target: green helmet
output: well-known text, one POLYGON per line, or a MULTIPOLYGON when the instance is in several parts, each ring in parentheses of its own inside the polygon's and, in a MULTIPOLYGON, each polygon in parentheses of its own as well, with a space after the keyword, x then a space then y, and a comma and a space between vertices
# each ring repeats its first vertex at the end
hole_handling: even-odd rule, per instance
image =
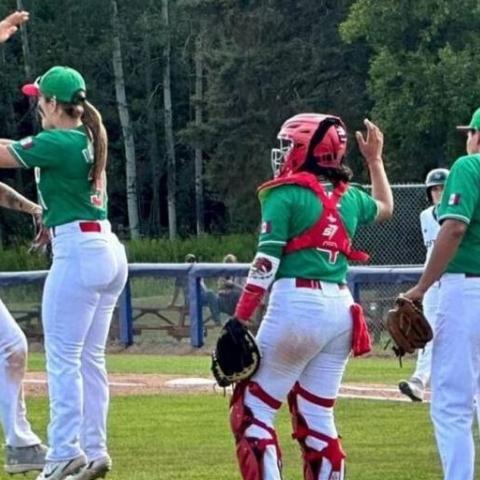
POLYGON ((432 202, 431 192, 431 188, 438 185, 443 185, 445 184, 449 174, 449 170, 444 168, 437 168, 432 170, 428 173, 426 177, 425 184, 427 191, 427 196, 430 202, 432 202))

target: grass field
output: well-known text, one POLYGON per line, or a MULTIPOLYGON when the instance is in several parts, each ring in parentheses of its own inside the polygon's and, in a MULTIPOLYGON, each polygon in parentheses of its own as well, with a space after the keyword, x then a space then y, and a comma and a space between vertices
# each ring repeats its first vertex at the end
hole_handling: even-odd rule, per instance
MULTIPOLYGON (((228 399, 219 394, 189 394, 180 393, 149 396, 113 397, 109 421, 110 452, 114 460, 114 471, 107 477, 113 480, 179 480, 239 480, 233 444, 228 425, 228 399)), ((337 423, 348 456, 347 471, 349 480, 431 480, 440 478, 441 472, 428 413, 428 405, 398 402, 340 399, 336 409, 337 423)), ((126 355, 108 355, 109 371, 121 373, 156 373, 207 376, 209 371, 209 356, 155 356, 126 355)), ((412 360, 408 360, 402 371, 394 359, 369 358, 351 360, 344 381, 351 382, 396 384, 401 377, 408 377, 412 369, 412 360)), ((290 437, 290 425, 287 412, 283 407, 278 420, 278 429, 283 450, 284 480, 302 480, 298 446, 290 437)), ((47 400, 42 398, 28 398, 29 415, 37 431, 45 436, 48 407, 47 400)), ((29 366, 33 370, 43 370, 43 354, 31 354, 29 366)))
MULTIPOLYGON (((209 376, 210 360, 209 355, 186 355, 182 356, 170 355, 145 355, 123 354, 112 354, 107 357, 108 370, 112 373, 151 373, 205 376, 209 376)), ((392 357, 371 357, 365 358, 351 359, 348 364, 346 373, 344 377, 344 382, 365 383, 379 383, 396 385, 399 379, 408 377, 414 368, 414 358, 410 357, 403 360, 403 368, 399 368, 399 362, 392 357)), ((43 353, 30 353, 29 358, 29 371, 43 371, 45 362, 43 353)))

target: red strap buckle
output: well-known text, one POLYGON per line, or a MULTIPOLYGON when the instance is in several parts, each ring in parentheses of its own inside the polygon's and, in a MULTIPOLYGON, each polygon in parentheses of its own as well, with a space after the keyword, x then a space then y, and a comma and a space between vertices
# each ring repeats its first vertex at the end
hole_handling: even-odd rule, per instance
POLYGON ((98 222, 91 221, 89 222, 79 222, 79 225, 81 232, 101 232, 101 224, 98 222))

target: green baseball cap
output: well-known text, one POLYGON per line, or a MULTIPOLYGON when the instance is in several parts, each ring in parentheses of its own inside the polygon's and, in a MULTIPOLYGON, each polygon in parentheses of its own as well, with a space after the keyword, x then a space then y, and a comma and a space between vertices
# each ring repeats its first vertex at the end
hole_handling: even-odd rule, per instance
POLYGON ((480 108, 478 108, 473 114, 469 125, 465 125, 457 126, 456 128, 461 131, 476 130, 480 131, 480 108))
POLYGON ((54 98, 60 102, 69 103, 74 102, 79 92, 83 92, 83 98, 86 98, 86 86, 85 81, 81 74, 73 68, 61 66, 55 66, 50 69, 33 83, 22 86, 22 91, 25 95, 38 97, 40 93, 44 96, 54 98))

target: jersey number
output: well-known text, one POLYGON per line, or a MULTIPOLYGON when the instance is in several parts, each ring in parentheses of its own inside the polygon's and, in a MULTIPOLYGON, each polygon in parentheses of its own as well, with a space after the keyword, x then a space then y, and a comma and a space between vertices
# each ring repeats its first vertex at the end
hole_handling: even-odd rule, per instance
POLYGON ((328 262, 331 264, 335 264, 338 258, 338 251, 333 251, 325 249, 319 248, 317 246, 317 251, 320 251, 326 253, 328 257, 328 262))

